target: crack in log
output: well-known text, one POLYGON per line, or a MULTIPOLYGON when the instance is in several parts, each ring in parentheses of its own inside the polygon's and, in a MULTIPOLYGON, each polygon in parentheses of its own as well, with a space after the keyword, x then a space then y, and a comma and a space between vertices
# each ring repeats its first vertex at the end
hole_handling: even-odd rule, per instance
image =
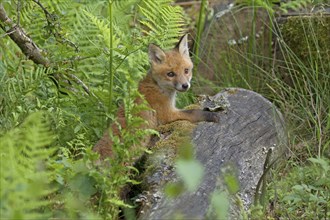
POLYGON ((257 141, 268 133, 269 133, 269 131, 267 128, 265 132, 264 132, 255 139, 251 144, 255 144, 257 141))
POLYGON ((239 134, 240 136, 240 133, 250 125, 258 121, 262 116, 263 115, 259 115, 256 119, 253 120, 248 122, 235 134, 234 134, 232 138, 234 138, 238 136, 239 134))

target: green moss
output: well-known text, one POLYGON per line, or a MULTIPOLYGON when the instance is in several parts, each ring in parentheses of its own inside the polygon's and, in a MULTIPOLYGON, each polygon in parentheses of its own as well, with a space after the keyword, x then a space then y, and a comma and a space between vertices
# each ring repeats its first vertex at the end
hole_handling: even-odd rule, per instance
MULTIPOLYGON (((193 130, 197 125, 184 120, 180 120, 164 125, 158 127, 157 129, 160 135, 160 139, 151 149, 152 155, 147 156, 146 160, 143 165, 145 171, 141 175, 140 179, 150 179, 151 177, 153 183, 160 184, 164 179, 168 178, 167 175, 172 172, 165 167, 169 166, 173 166, 175 159, 179 156, 178 150, 187 143, 191 143, 191 136, 193 130)), ((149 188, 147 181, 141 181, 145 183, 141 186, 144 190, 149 188)))
POLYGON ((191 122, 183 120, 179 120, 181 121, 176 121, 165 125, 159 126, 158 129, 159 133, 164 137, 160 141, 156 143, 155 148, 165 148, 169 147, 172 148, 176 148, 180 146, 181 144, 186 142, 191 139, 191 135, 193 130, 196 126, 196 124, 192 124, 191 122))
POLYGON ((310 16, 298 16, 288 17, 285 23, 280 26, 280 30, 282 34, 284 41, 297 56, 302 62, 308 66, 312 65, 316 65, 320 66, 326 62, 329 61, 330 53, 330 16, 320 15, 312 15, 310 16))

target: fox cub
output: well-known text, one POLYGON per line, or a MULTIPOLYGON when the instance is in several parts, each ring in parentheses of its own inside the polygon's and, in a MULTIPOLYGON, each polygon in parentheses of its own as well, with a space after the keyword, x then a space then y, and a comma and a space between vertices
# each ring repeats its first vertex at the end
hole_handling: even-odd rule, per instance
MULTIPOLYGON (((178 120, 187 120, 193 123, 203 121, 214 122, 218 122, 218 117, 216 113, 198 109, 188 110, 180 110, 175 107, 175 103, 176 91, 185 92, 190 88, 191 84, 193 64, 189 55, 188 42, 187 35, 184 35, 177 44, 174 49, 167 51, 162 50, 161 48, 153 44, 149 45, 149 49, 148 54, 151 67, 147 75, 139 84, 139 91, 154 111, 147 111, 141 112, 139 116, 146 120, 148 123, 147 127, 151 128, 178 120)), ((94 146, 94 150, 99 153, 102 159, 112 155, 112 143, 109 137, 109 133, 107 130, 101 140, 94 146)), ((118 119, 121 127, 125 127, 124 109, 121 107, 118 113, 118 119)), ((110 128, 114 134, 119 134, 119 129, 117 125, 113 124, 110 128)), ((143 101, 138 99, 136 102, 140 103, 143 101)))

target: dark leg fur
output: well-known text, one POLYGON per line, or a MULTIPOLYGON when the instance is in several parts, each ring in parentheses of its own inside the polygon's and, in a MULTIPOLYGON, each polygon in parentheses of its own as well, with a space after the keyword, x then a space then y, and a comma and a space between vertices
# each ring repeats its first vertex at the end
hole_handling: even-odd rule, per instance
POLYGON ((205 111, 198 109, 194 109, 190 110, 182 110, 182 114, 183 113, 188 117, 186 118, 192 122, 199 122, 203 121, 212 122, 219 122, 219 117, 217 113, 215 112, 205 111))

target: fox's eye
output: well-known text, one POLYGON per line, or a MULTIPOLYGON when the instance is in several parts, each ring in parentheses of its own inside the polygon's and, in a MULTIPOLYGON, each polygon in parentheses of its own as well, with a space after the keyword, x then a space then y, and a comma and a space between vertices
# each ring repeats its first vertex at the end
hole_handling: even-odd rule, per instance
POLYGON ((173 72, 168 72, 167 75, 169 77, 174 77, 175 75, 175 73, 173 72))
POLYGON ((189 73, 189 69, 187 68, 185 68, 184 71, 185 74, 188 74, 189 73))

